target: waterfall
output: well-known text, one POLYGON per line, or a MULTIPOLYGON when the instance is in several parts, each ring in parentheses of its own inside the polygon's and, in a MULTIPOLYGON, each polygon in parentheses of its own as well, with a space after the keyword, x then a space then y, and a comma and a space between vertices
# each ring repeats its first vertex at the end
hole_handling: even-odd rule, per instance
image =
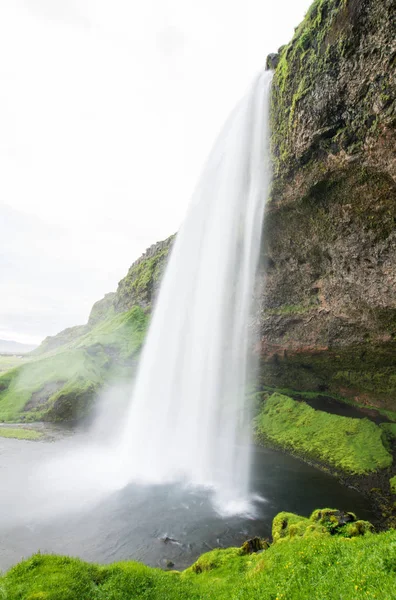
POLYGON ((260 247, 264 209, 270 178, 268 139, 268 121, 271 74, 263 71, 256 79, 248 92, 234 110, 224 126, 209 156, 192 199, 184 222, 177 235, 163 279, 140 362, 137 377, 120 444, 119 458, 130 480, 155 483, 183 480, 194 484, 214 487, 224 506, 233 508, 248 497, 250 461, 250 414, 245 399, 249 348, 253 342, 248 331, 260 247))

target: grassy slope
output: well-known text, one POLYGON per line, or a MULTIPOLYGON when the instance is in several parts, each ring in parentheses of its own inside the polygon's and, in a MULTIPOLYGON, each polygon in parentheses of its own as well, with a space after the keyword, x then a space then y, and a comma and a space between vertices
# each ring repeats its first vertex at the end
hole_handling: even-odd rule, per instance
POLYGON ((329 414, 321 411, 315 410, 303 402, 297 402, 286 396, 274 393, 265 403, 255 421, 256 432, 258 439, 266 440, 283 448, 291 450, 303 456, 321 461, 332 466, 354 474, 364 474, 392 465, 392 457, 382 442, 382 431, 378 426, 366 419, 353 419, 329 414))
POLYGON ((0 420, 9 421, 47 419, 51 420, 75 418, 83 415, 95 393, 104 383, 113 377, 130 373, 132 360, 142 344, 147 325, 147 317, 141 308, 133 307, 130 311, 114 316, 107 320, 99 323, 85 334, 50 352, 34 356, 21 366, 6 372, 0 376, 0 420), (25 407, 36 393, 40 398, 39 402, 25 411, 25 407))
POLYGON ((200 557, 196 563, 184 572, 165 572, 134 562, 122 562, 107 566, 89 564, 74 558, 38 554, 14 567, 0 581, 0 595, 6 600, 109 600, 172 600, 227 600, 232 599, 247 600, 259 598, 263 600, 355 600, 365 598, 391 600, 396 598, 396 530, 378 534, 366 533, 363 524, 358 533, 348 532, 345 526, 332 535, 325 523, 331 523, 331 511, 327 511, 329 517, 327 521, 318 521, 318 510, 309 519, 283 513, 274 520, 274 531, 283 531, 270 548, 259 554, 245 555, 242 549, 234 548, 214 550, 200 557))
POLYGON ((18 357, 20 356, 15 356, 0 354, 0 374, 9 370, 24 363, 26 360, 26 358, 18 357))
POLYGON ((0 437, 19 439, 30 440, 37 440, 42 438, 43 434, 37 431, 30 429, 17 428, 5 427, 0 427, 0 437))

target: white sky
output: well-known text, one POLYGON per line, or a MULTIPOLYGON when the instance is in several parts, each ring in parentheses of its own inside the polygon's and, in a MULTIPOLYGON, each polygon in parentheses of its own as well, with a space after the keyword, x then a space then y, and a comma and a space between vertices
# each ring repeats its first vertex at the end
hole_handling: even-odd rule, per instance
POLYGON ((86 322, 92 304, 106 293, 114 290, 132 262, 151 244, 177 231, 201 168, 220 127, 257 71, 263 67, 267 55, 289 41, 312 0, 103 0, 0 0, 0 338, 33 343, 68 326, 86 322))

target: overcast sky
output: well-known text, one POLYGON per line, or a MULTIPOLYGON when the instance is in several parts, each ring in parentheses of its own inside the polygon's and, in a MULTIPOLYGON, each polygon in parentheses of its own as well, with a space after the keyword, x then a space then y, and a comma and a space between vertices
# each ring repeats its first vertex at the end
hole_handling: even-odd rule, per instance
POLYGON ((310 5, 311 0, 95 0, 0 0, 0 338, 34 343, 69 326, 86 322, 92 304, 106 293, 114 290, 132 262, 151 244, 172 234, 180 225, 201 167, 222 124, 258 70, 262 69, 267 54, 288 41, 310 5))

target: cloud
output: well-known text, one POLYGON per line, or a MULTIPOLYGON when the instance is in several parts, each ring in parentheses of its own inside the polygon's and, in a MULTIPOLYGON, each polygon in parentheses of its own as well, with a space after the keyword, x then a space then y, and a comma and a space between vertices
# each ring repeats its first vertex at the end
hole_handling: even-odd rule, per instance
POLYGON ((156 37, 156 42, 158 50, 162 53, 169 57, 183 52, 184 48, 186 44, 186 39, 185 34, 181 30, 174 26, 169 26, 164 28, 157 32, 156 37))

